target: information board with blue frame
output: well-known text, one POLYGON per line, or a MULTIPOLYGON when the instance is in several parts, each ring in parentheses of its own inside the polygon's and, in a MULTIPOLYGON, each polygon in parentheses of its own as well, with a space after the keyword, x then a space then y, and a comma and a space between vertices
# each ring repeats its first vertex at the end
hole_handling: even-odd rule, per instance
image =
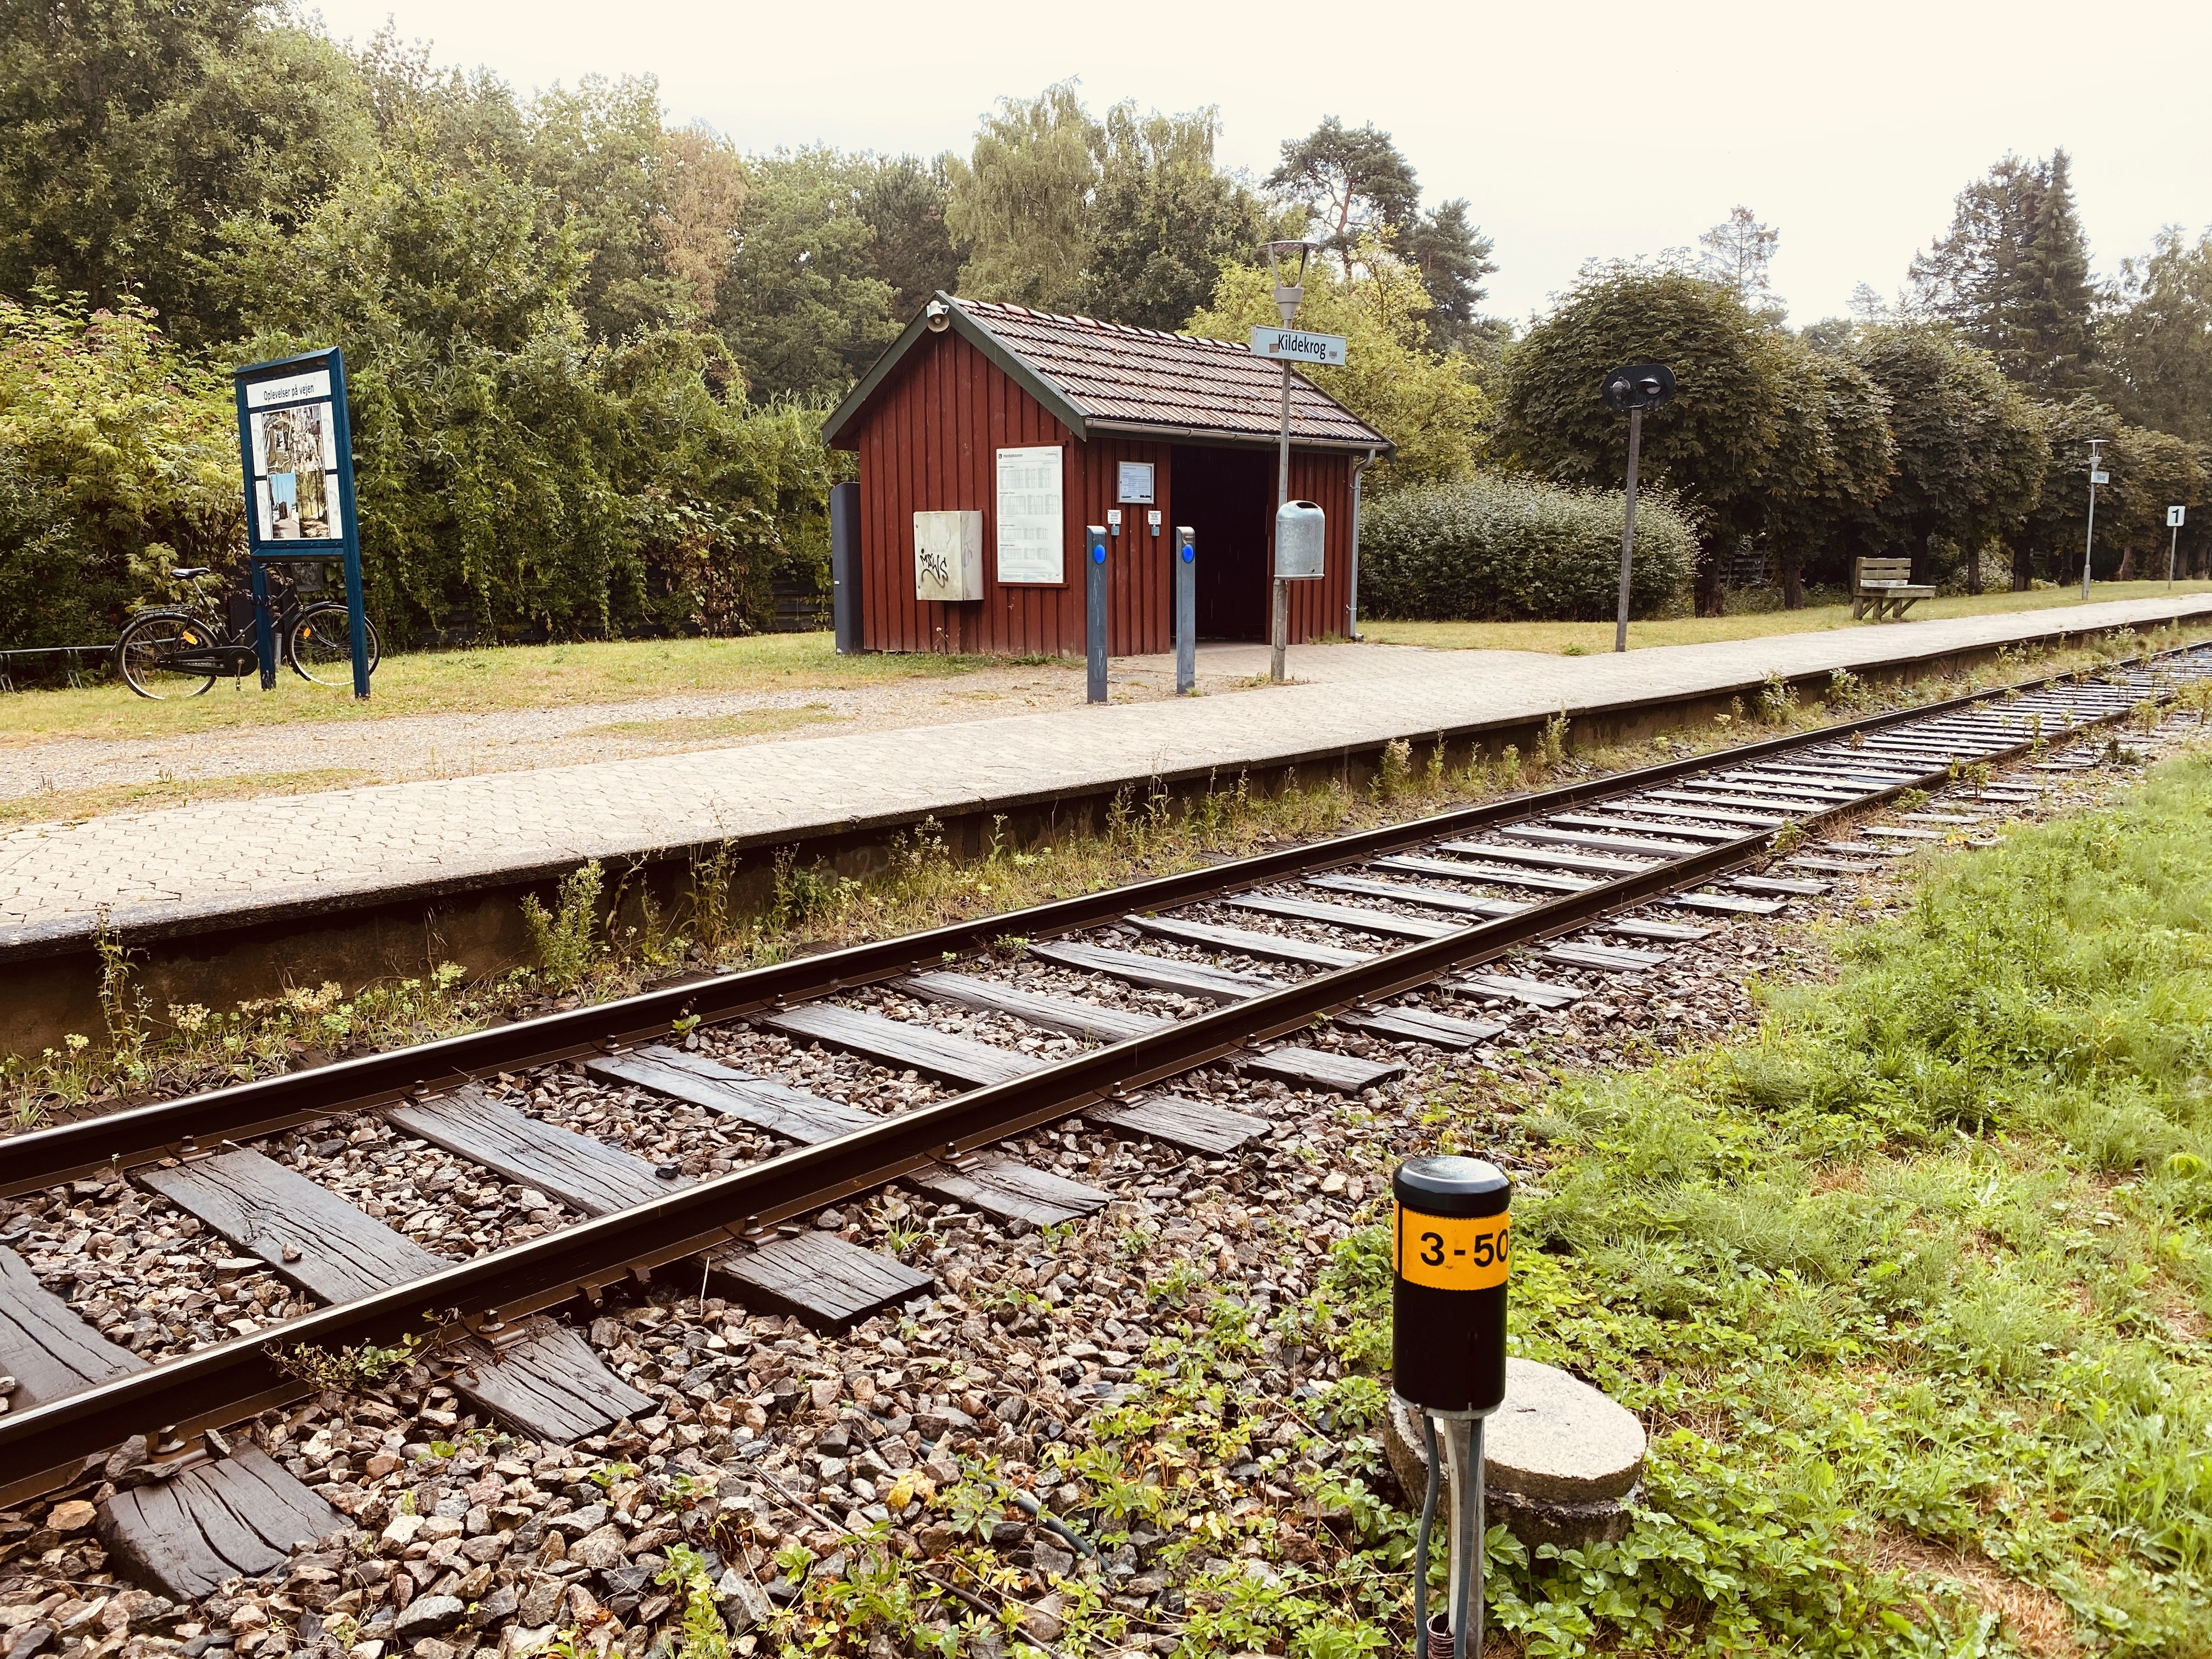
POLYGON ((275 562, 343 561, 355 697, 368 698, 370 665, 343 355, 336 347, 237 368, 234 381, 260 670, 264 689, 275 685, 277 645, 269 604, 268 566, 275 562))

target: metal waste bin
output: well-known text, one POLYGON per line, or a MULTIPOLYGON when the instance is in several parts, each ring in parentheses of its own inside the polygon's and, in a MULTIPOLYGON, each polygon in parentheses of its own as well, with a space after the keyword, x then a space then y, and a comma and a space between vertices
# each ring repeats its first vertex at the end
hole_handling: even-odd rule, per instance
POLYGON ((1309 501, 1291 501, 1281 506, 1276 516, 1274 574, 1279 579, 1317 579, 1323 576, 1326 538, 1326 512, 1318 503, 1309 501))

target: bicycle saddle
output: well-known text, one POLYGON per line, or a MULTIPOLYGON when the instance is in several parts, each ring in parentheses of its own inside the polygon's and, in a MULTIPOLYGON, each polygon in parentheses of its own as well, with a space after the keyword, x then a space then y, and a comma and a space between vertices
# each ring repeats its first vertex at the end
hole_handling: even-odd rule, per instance
POLYGON ((173 568, 172 574, 173 577, 182 580, 187 580, 210 574, 210 568, 173 568))

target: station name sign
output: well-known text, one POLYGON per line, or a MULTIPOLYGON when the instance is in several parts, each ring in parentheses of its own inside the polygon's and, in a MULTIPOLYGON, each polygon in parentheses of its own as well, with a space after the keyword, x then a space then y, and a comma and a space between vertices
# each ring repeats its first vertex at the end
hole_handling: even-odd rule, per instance
POLYGON ((1347 342, 1346 337, 1275 327, 1255 326, 1250 332, 1250 349, 1255 356, 1317 365, 1342 365, 1347 362, 1347 342))

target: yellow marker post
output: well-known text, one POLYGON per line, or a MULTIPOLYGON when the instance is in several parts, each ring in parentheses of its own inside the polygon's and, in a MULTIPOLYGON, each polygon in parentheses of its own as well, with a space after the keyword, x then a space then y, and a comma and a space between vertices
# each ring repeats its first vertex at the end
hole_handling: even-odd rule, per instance
POLYGON ((1407 1161, 1395 1175, 1393 1391, 1420 1413, 1430 1474, 1415 1558, 1416 1602, 1426 1654, 1433 1659, 1464 1659, 1481 1653, 1484 1620, 1482 1419, 1504 1401, 1507 1287, 1511 1261, 1510 1183, 1501 1171, 1486 1161, 1457 1156, 1436 1156, 1407 1161), (1450 1592, 1448 1612, 1431 1623, 1427 1617, 1428 1542, 1443 1471, 1449 1467, 1455 1503, 1450 1528, 1450 1592))

